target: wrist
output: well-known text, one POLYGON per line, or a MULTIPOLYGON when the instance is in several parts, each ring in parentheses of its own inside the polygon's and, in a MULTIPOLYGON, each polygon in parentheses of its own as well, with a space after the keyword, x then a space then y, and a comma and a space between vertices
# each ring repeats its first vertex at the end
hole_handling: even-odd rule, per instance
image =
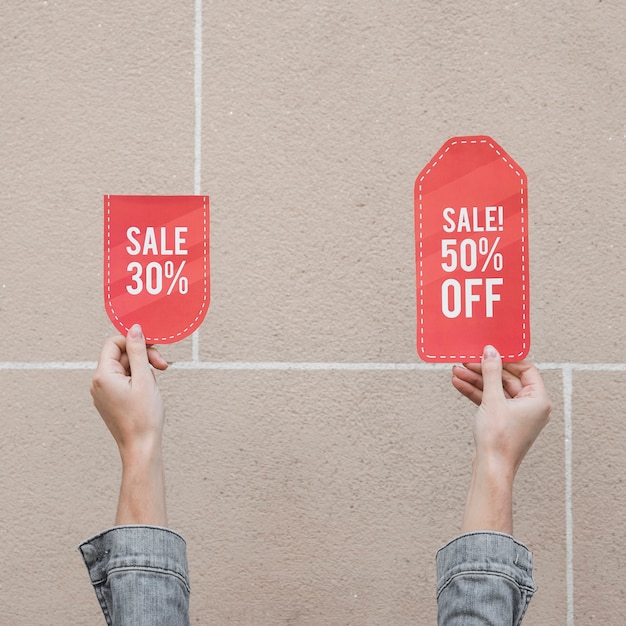
POLYGON ((127 442, 118 446, 122 464, 124 468, 130 467, 151 465, 162 462, 162 440, 160 435, 147 435, 136 438, 132 442, 127 442))
POLYGON ((164 470, 160 441, 156 442, 143 442, 120 451, 122 458, 122 482, 120 490, 116 520, 116 525, 139 524, 147 524, 167 527, 164 470))
POLYGON ((500 455, 490 454, 483 454, 475 453, 472 463, 472 482, 478 482, 493 491, 512 491, 515 476, 518 468, 500 455))
POLYGON ((466 504, 462 527, 462 532, 489 531, 494 531, 512 534, 513 530, 512 515, 513 485, 515 470, 507 463, 498 458, 476 455, 473 462, 473 468, 471 482, 466 504))

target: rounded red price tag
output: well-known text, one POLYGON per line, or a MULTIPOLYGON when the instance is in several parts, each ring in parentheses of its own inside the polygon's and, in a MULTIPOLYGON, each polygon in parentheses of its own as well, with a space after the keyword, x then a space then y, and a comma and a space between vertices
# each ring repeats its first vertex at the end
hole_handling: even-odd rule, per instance
POLYGON ((527 355, 530 346, 527 213, 527 181, 525 173, 494 140, 486 136, 454 137, 446 142, 415 180, 415 219, 417 286, 417 349, 422 360, 434 362, 476 361, 480 359, 484 345, 493 344, 507 362, 521 360, 527 355))
POLYGON ((164 344, 179 341, 194 332, 204 320, 209 304, 209 198, 205 196, 126 196, 106 195, 104 201, 104 297, 107 314, 117 329, 125 335, 134 323, 141 324, 147 342, 164 344))

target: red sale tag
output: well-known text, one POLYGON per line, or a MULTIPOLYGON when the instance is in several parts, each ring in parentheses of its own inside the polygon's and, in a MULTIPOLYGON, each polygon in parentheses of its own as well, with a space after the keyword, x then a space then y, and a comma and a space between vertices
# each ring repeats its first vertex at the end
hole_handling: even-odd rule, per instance
POLYGON ((417 288, 417 349, 422 360, 435 362, 479 361, 485 344, 493 344, 507 362, 524 359, 529 349, 529 300, 527 210, 527 181, 525 173, 492 138, 486 136, 455 137, 446 142, 417 178, 415 185, 415 221, 417 288))
POLYGON ((164 344, 179 341, 194 332, 204 320, 209 304, 209 198, 205 196, 118 196, 106 195, 104 201, 104 297, 107 314, 117 329, 125 335, 134 323, 141 324, 147 342, 164 344))

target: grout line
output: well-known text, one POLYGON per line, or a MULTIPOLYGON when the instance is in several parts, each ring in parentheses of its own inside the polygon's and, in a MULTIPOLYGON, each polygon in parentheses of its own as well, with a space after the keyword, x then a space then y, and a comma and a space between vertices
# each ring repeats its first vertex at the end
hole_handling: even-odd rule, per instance
POLYGON ((567 626, 574 626, 574 581, 573 548, 572 478, 572 397, 573 387, 571 367, 565 366, 562 371, 563 381, 564 423, 565 489, 565 514, 566 556, 566 582, 567 604, 567 626))
MULTIPOLYGON (((194 29, 194 109, 195 113, 194 126, 194 195, 200 195, 201 184, 202 130, 202 27, 202 0, 196 0, 195 4, 194 29)), ((192 362, 199 362, 199 340, 198 329, 192 335, 192 362)))
POLYGON ((0 362, 0 370, 74 370, 88 370, 95 369, 98 363, 94 361, 78 362, 70 362, 60 361, 58 362, 0 362))
POLYGON ((583 371, 599 371, 626 372, 626 363, 581 363, 566 362, 562 363, 537 363, 536 366, 541 370, 560 370, 583 371))
MULTIPOLYGON (((393 362, 299 362, 277 361, 208 361, 193 360, 170 362, 171 369, 192 370, 251 370, 258 371, 271 370, 330 371, 335 370, 364 371, 445 371, 452 367, 453 363, 393 362)), ((95 369, 97 361, 60 361, 38 362, 0 361, 0 370, 74 370, 95 369)), ((626 364, 550 363, 536 363, 538 369, 542 371, 559 370, 569 374, 570 378, 573 371, 607 371, 626 372, 626 364)))
POLYGON ((435 371, 447 370, 452 366, 448 364, 404 363, 386 363, 364 362, 360 363, 338 362, 282 362, 278 361, 264 362, 246 362, 242 361, 220 362, 202 362, 176 362, 172 364, 172 369, 223 370, 286 371, 290 370, 307 371, 333 371, 337 370, 358 371, 400 371, 404 370, 435 371))
POLYGON ((195 5, 194 44, 194 107, 195 113, 194 136, 194 195, 200 195, 201 183, 201 171, 202 111, 202 0, 196 0, 195 5))

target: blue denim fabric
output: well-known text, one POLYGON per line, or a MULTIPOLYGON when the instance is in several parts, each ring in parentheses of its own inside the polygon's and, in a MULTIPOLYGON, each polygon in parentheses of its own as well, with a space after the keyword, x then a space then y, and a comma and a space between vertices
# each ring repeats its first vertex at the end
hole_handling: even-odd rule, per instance
MULTIPOLYGON (((167 529, 149 526, 123 526, 110 529, 84 542, 80 548, 98 599, 107 622, 111 626, 189 626, 189 591, 186 545, 182 536, 167 529)), ((528 549, 508 535, 490 532, 464 534, 450 542, 437 553, 437 576, 438 625, 443 626, 516 626, 520 624, 535 589, 532 577, 532 555, 528 549)))
POLYGON ((439 550, 436 557, 438 582, 437 586, 438 626, 516 626, 520 624, 535 590, 532 574, 532 555, 528 548, 508 535, 494 532, 479 532, 461 535, 439 550))
POLYGON ((106 620, 109 626, 189 626, 189 593, 188 570, 185 541, 180 535, 164 528, 149 526, 119 526, 106 531, 86 541, 79 547, 106 620))

